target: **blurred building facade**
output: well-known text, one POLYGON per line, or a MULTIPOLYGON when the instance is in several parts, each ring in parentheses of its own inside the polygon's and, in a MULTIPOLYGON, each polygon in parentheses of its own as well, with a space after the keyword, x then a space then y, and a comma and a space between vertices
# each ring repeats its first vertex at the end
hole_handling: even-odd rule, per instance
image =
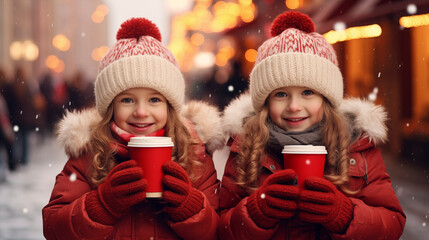
POLYGON ((94 79, 97 73, 98 61, 107 49, 107 18, 104 18, 108 10, 103 4, 103 0, 40 0, 36 1, 20 0, 3 0, 0 5, 0 66, 10 74, 17 65, 23 67, 26 72, 38 77, 48 71, 60 74, 65 77, 71 77, 79 70, 89 77, 94 79))
POLYGON ((189 12, 173 17, 172 22, 172 37, 170 46, 189 82, 189 97, 208 100, 222 108, 232 99, 247 89, 249 74, 256 58, 256 50, 269 36, 271 21, 279 14, 288 10, 299 10, 309 15, 314 20, 317 32, 323 34, 336 50, 344 78, 346 96, 367 98, 386 107, 389 117, 389 141, 385 148, 399 156, 404 156, 411 160, 422 160, 423 164, 428 165, 429 151, 427 147, 429 143, 429 67, 429 0, 423 0, 282 0, 232 0, 228 1, 214 0, 196 0, 194 6, 189 12))

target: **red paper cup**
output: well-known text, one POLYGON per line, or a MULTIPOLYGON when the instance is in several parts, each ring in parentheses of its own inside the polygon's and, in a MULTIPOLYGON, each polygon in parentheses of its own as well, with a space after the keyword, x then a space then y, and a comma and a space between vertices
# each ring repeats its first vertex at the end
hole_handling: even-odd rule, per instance
POLYGON ((315 176, 323 178, 324 173, 325 157, 327 153, 325 146, 301 145, 285 145, 282 152, 284 159, 284 169, 293 169, 298 177, 298 185, 300 189, 303 189, 303 184, 305 179, 310 176, 315 176))
POLYGON ((132 137, 128 143, 129 150, 130 154, 130 158, 136 160, 138 164, 143 170, 144 177, 147 181, 146 196, 148 198, 158 198, 162 197, 162 192, 163 190, 161 180, 163 176, 162 165, 167 161, 171 161, 172 151, 174 145, 170 137, 132 137))

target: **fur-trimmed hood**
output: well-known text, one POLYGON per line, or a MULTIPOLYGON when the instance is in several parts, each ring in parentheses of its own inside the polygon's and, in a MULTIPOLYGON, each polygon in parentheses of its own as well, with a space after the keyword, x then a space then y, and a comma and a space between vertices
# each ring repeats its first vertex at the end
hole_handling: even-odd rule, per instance
MULTIPOLYGON (((349 98, 343 100, 338 108, 339 112, 346 117, 348 125, 353 136, 360 136, 363 134, 368 136, 371 141, 375 144, 384 143, 387 139, 387 129, 386 124, 387 118, 387 114, 384 108, 369 101, 357 98, 349 98)), ((255 114, 251 101, 250 95, 247 93, 241 95, 230 103, 225 109, 222 119, 222 126, 225 136, 232 136, 240 134, 243 129, 243 126, 245 119, 255 114)))
MULTIPOLYGON (((64 146, 66 154, 70 156, 76 157, 88 151, 88 144, 90 140, 90 130, 94 128, 100 121, 101 117, 95 108, 92 108, 80 111, 66 112, 64 118, 57 124, 57 139, 60 144, 64 146)), ((215 150, 220 149, 225 145, 225 138, 221 126, 221 118, 219 110, 215 107, 200 101, 191 101, 182 108, 181 115, 182 116, 192 122, 197 133, 209 152, 213 153, 215 150)))

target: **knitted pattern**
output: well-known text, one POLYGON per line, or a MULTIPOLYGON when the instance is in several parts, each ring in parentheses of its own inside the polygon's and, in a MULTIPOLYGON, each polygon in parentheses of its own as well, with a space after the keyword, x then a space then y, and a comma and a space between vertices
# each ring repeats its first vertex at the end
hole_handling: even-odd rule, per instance
POLYGON ((254 222, 259 226, 266 229, 273 228, 280 219, 288 219, 294 216, 297 210, 297 203, 299 196, 299 191, 298 187, 294 185, 296 174, 292 169, 285 169, 277 172, 269 176, 258 190, 250 195, 246 205, 249 215, 254 222))
POLYGON ((300 211, 298 215, 298 218, 303 221, 322 224, 329 231, 337 233, 344 233, 353 217, 354 206, 350 199, 342 193, 331 183, 325 179, 314 177, 308 177, 304 183, 305 188, 301 193, 298 207, 300 211))
POLYGON ((144 87, 153 89, 161 93, 177 111, 180 111, 184 101, 185 83, 176 61, 171 51, 160 42, 161 37, 158 29, 155 24, 144 18, 133 18, 123 23, 117 34, 118 41, 114 45, 102 59, 99 66, 99 72, 95 84, 95 89, 96 107, 99 113, 103 116, 113 99, 121 92, 131 88, 144 87))
POLYGON ((252 103, 256 111, 260 111, 263 106, 268 95, 274 90, 283 87, 294 86, 307 87, 317 91, 328 99, 334 106, 338 106, 343 96, 343 81, 341 73, 338 67, 337 57, 333 48, 319 33, 311 32, 314 28, 312 21, 308 16, 301 13, 300 12, 286 12, 278 16, 271 27, 271 32, 276 35, 266 41, 259 47, 256 62, 250 76, 250 92, 252 99, 252 103))
POLYGON ((173 161, 167 161, 162 167, 164 174, 162 181, 164 188, 163 194, 163 198, 167 203, 167 204, 164 210, 167 212, 173 222, 178 222, 183 221, 193 216, 202 210, 204 202, 204 197, 201 192, 195 189, 192 185, 185 170, 177 163, 173 161))

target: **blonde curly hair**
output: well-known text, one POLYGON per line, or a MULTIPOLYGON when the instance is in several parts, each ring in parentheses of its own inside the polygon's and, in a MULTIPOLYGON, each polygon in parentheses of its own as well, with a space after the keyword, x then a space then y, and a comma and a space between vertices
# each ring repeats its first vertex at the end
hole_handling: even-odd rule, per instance
MULTIPOLYGON (((110 127, 110 123, 113 118, 113 107, 110 105, 101 121, 93 130, 91 134, 90 149, 93 154, 92 161, 92 167, 90 171, 91 177, 91 182, 96 186, 103 182, 112 168, 117 164, 115 158, 116 148, 112 147, 113 142, 117 147, 117 141, 113 136, 110 127)), ((179 163, 187 172, 191 181, 195 180, 197 177, 191 169, 201 166, 193 150, 193 146, 199 142, 192 136, 178 114, 170 104, 168 103, 167 123, 165 127, 166 136, 171 137, 174 144, 172 157, 172 161, 179 163)))
MULTIPOLYGON (((324 114, 322 122, 322 139, 327 149, 328 153, 325 164, 325 170, 324 177, 343 191, 351 194, 355 192, 349 190, 347 186, 349 179, 348 171, 349 165, 348 149, 350 145, 350 134, 348 128, 342 115, 338 113, 330 103, 324 97, 323 108, 324 114)), ((240 151, 238 155, 237 170, 238 175, 236 179, 237 183, 249 192, 252 192, 259 187, 258 181, 262 170, 262 163, 261 161, 266 153, 265 149, 269 139, 269 131, 266 123, 268 116, 268 108, 266 103, 261 110, 245 120, 243 136, 240 143, 240 151)))

